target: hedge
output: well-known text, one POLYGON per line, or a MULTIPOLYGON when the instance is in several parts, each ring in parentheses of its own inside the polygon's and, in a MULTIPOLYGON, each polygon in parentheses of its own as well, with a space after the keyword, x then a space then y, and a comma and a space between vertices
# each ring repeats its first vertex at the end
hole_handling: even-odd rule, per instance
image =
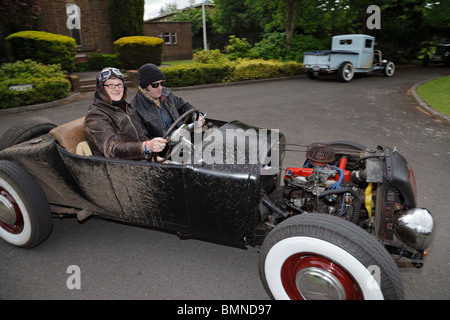
POLYGON ((101 70, 107 67, 113 67, 121 69, 121 64, 116 54, 106 54, 94 53, 90 55, 89 54, 88 65, 89 70, 101 70))
POLYGON ((167 67, 163 69, 166 80, 166 85, 170 87, 191 86, 196 85, 218 83, 231 82, 247 80, 293 76, 302 74, 303 70, 302 64, 293 61, 289 62, 258 60, 249 60, 245 59, 232 62, 217 64, 208 64, 196 63, 171 67, 167 67))
POLYGON ((12 57, 13 61, 18 61, 28 59, 45 64, 60 64, 63 70, 72 71, 75 66, 76 43, 73 38, 61 35, 39 31, 21 31, 10 35, 6 39, 7 47, 12 57))
POLYGON ((287 62, 283 62, 275 60, 266 60, 260 59, 256 60, 252 60, 242 59, 244 60, 239 60, 232 72, 226 80, 229 81, 236 81, 260 79, 269 78, 273 78, 300 75, 303 71, 302 64, 293 61, 287 62))
POLYGON ((162 70, 165 76, 166 82, 166 86, 173 87, 188 86, 217 83, 225 81, 232 71, 233 67, 231 64, 189 64, 166 68, 162 70))
POLYGON ((164 43, 162 39, 154 37, 140 36, 134 36, 130 37, 124 37, 119 39, 114 42, 114 48, 123 68, 128 69, 137 69, 141 66, 148 63, 152 63, 159 66, 162 62, 163 48, 164 43))
POLYGON ((44 65, 28 59, 24 61, 18 61, 14 63, 9 63, 3 64, 0 68, 0 108, 3 109, 42 103, 61 99, 67 97, 70 91, 71 86, 70 82, 66 77, 66 73, 62 71, 59 65, 44 65), (25 88, 24 85, 32 85, 25 88), (26 89, 24 90, 13 90, 15 89, 26 89))

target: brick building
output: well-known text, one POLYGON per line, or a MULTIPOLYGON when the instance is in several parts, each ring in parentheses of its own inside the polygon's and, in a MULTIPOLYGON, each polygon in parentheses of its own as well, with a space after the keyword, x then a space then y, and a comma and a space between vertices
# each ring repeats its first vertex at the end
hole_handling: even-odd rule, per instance
POLYGON ((42 9, 41 14, 41 19, 42 31, 70 36, 76 39, 77 47, 77 59, 81 60, 88 55, 92 53, 114 53, 114 49, 107 4, 109 0, 98 0, 94 1, 86 0, 39 0, 42 9))
MULTIPOLYGON (((164 55, 163 60, 169 61, 172 60, 188 60, 192 59, 193 43, 192 30, 190 22, 176 22, 171 20, 178 15, 177 13, 192 9, 198 10, 202 10, 202 4, 197 4, 177 11, 161 15, 157 17, 149 19, 145 21, 145 35, 150 36, 159 37, 164 40, 165 44, 164 55)), ((209 4, 204 7, 210 12, 213 12, 215 7, 213 4, 209 4)))
MULTIPOLYGON (((94 53, 114 53, 113 40, 110 25, 110 20, 108 12, 108 0, 39 0, 42 9, 41 14, 41 19, 42 31, 69 36, 75 38, 77 45, 77 62, 86 61, 89 54, 94 53)), ((159 37, 165 41, 165 47, 163 56, 163 60, 192 59, 192 39, 190 22, 145 22, 144 36, 159 37)))
POLYGON ((147 36, 158 37, 164 40, 165 45, 164 47, 163 60, 167 61, 176 60, 190 60, 193 56, 192 37, 191 26, 190 22, 146 22, 144 25, 144 34, 147 36))

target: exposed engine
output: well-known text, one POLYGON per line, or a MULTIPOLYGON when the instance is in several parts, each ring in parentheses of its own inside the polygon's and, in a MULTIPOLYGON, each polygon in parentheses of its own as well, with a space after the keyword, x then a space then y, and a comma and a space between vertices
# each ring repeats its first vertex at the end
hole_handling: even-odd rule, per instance
MULTIPOLYGON (((303 167, 290 167, 285 170, 284 186, 271 194, 262 196, 260 208, 261 220, 265 222, 260 232, 263 234, 273 229, 277 224, 293 215, 315 213, 327 214, 337 216, 356 224, 383 241, 384 246, 392 254, 408 258, 412 265, 420 268, 423 264, 424 249, 428 247, 432 240, 434 224, 431 214, 425 209, 416 207, 416 192, 414 175, 407 161, 395 150, 380 145, 375 151, 348 144, 336 144, 332 145, 316 143, 308 146, 306 153, 306 160, 303 167)), ((401 261, 396 261, 399 266, 401 261)))
POLYGON ((343 217, 355 223, 358 223, 362 204, 360 197, 364 195, 364 190, 360 190, 356 185, 352 183, 351 172, 346 170, 347 161, 347 157, 342 156, 337 164, 332 164, 335 160, 335 155, 334 148, 325 144, 316 143, 309 146, 306 153, 307 160, 303 168, 288 168, 285 173, 285 186, 284 191, 285 205, 290 209, 301 213, 306 212, 313 213, 313 212, 330 214, 343 217))

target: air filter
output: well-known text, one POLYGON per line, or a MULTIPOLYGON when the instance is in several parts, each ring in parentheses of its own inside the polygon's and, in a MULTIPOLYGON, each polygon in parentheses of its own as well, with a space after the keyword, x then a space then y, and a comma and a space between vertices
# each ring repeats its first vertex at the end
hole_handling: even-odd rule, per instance
POLYGON ((326 144, 320 143, 314 143, 310 145, 309 145, 306 152, 306 158, 317 164, 324 165, 333 162, 335 158, 335 154, 334 149, 332 146, 326 144))

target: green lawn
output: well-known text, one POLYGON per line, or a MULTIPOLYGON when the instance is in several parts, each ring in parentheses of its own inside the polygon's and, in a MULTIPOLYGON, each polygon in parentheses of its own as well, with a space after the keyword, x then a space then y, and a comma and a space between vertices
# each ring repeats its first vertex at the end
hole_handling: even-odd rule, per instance
POLYGON ((176 61, 164 61, 163 60, 162 65, 171 66, 176 66, 180 65, 189 64, 193 62, 192 60, 180 60, 176 61))
POLYGON ((422 85, 417 88, 417 92, 420 96, 429 106, 443 114, 450 117, 450 76, 446 76, 426 83, 422 85))

